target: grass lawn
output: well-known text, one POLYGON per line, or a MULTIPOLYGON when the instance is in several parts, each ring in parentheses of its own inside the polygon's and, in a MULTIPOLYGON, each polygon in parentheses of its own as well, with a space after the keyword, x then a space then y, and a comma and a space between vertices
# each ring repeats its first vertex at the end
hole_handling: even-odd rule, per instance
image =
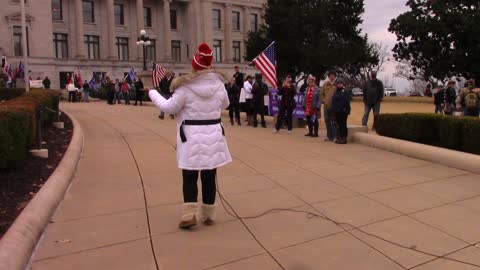
MULTIPOLYGON (((433 103, 433 99, 420 97, 421 98, 413 97, 393 97, 389 98, 387 97, 381 105, 380 113, 405 113, 412 112, 429 113, 433 113, 435 108, 433 103)), ((352 111, 347 122, 351 125, 361 125, 364 111, 364 105, 362 101, 355 100, 351 103, 352 107, 352 111)), ((371 127, 373 123, 373 115, 371 112, 369 122, 369 126, 371 127)))

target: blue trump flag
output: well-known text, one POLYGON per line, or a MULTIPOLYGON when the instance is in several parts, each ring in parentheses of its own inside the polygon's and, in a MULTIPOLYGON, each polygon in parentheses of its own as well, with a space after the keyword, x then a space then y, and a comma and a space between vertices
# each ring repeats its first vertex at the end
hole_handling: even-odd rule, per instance
POLYGON ((128 74, 128 76, 130 80, 130 82, 134 82, 135 78, 135 71, 133 67, 132 68, 128 74))

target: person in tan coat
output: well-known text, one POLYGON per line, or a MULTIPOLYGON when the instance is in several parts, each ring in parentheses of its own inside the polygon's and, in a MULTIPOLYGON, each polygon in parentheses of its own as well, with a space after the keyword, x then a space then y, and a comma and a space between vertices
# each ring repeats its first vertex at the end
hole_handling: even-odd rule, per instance
POLYGON ((323 85, 320 91, 320 97, 323 102, 324 106, 324 116, 327 132, 327 137, 324 141, 331 141, 333 142, 337 135, 337 127, 334 114, 331 109, 332 99, 337 89, 336 83, 337 75, 333 70, 328 73, 328 79, 323 85))

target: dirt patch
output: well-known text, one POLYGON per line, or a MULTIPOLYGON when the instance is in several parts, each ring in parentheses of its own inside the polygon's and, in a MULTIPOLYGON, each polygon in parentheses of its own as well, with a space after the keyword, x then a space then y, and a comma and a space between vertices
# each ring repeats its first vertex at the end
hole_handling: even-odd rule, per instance
POLYGON ((42 129, 43 140, 46 144, 42 147, 49 149, 49 158, 45 159, 34 157, 28 154, 27 158, 18 164, 17 168, 7 171, 0 171, 0 238, 4 234, 20 213, 48 179, 62 159, 70 143, 73 132, 73 126, 71 120, 63 113, 60 118, 65 124, 65 128, 62 130, 56 128, 51 125, 42 129))

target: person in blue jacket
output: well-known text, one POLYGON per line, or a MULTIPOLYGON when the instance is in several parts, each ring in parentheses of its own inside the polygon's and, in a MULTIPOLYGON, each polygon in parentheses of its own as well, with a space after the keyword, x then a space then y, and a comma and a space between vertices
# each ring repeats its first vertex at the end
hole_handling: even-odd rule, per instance
POLYGON ((331 109, 334 113, 338 126, 338 130, 337 139, 334 143, 341 144, 346 144, 348 135, 347 120, 349 115, 351 111, 350 99, 350 95, 346 92, 345 88, 345 84, 343 80, 339 79, 337 82, 337 87, 336 91, 333 96, 332 101, 331 109))

